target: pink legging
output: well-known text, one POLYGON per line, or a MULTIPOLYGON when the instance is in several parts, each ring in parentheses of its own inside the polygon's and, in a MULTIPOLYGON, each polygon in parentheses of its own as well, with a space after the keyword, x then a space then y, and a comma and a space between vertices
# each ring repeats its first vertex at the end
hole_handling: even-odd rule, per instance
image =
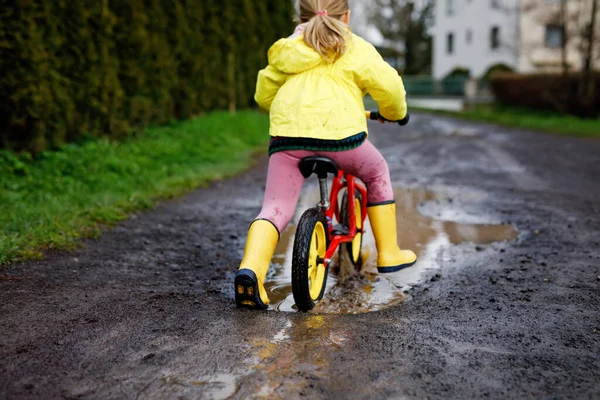
POLYGON ((300 160, 309 156, 324 156, 333 160, 340 169, 357 177, 366 184, 368 193, 368 203, 377 203, 393 200, 393 193, 388 166, 385 160, 378 150, 368 140, 356 149, 338 152, 309 151, 299 150, 278 152, 270 156, 265 194, 262 209, 256 219, 266 219, 273 223, 281 233, 291 220, 295 212, 300 193, 305 180, 298 167, 300 160))

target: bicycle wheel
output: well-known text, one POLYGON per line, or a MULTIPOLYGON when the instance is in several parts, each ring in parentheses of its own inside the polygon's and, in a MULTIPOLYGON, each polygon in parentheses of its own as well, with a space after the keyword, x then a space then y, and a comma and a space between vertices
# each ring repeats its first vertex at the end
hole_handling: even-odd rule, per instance
POLYGON ((314 307, 316 302, 323 297, 327 281, 328 267, 324 261, 329 242, 329 237, 327 229, 327 221, 325 215, 317 208, 307 209, 300 219, 296 232, 293 250, 292 267, 292 285, 293 295, 296 305, 300 311, 309 311, 314 307))
MULTIPOLYGON (((359 191, 355 189, 355 217, 357 232, 352 242, 344 243, 340 244, 340 251, 346 255, 357 271, 360 271, 362 264, 362 247, 363 237, 362 230, 363 226, 362 213, 362 204, 363 200, 359 191)), ((340 217, 340 222, 349 228, 348 209, 348 195, 345 191, 341 202, 340 217)))

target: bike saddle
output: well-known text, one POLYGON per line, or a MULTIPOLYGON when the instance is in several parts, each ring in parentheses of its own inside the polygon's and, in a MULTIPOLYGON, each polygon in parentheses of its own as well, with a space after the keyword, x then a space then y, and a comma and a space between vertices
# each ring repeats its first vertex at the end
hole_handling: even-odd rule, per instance
POLYGON ((299 166, 300 171, 305 178, 310 177, 313 173, 317 175, 319 179, 326 179, 329 172, 334 175, 338 175, 338 168, 334 161, 328 158, 324 157, 314 156, 304 158, 300 161, 299 166))

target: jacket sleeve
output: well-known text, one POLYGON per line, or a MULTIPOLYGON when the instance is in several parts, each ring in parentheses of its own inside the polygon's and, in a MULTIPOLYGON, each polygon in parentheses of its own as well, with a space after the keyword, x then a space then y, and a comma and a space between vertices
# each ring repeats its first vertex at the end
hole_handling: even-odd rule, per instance
POLYGON ((393 121, 401 120, 406 116, 407 112, 406 94, 402 79, 394 68, 386 62, 372 45, 368 44, 365 48, 365 53, 364 62, 358 67, 357 74, 357 83, 362 90, 370 95, 377 102, 381 115, 387 119, 393 121))
POLYGON ((281 72, 269 65, 264 69, 259 72, 258 76, 255 96, 255 100, 262 109, 269 111, 272 103, 279 89, 285 82, 287 75, 281 72))

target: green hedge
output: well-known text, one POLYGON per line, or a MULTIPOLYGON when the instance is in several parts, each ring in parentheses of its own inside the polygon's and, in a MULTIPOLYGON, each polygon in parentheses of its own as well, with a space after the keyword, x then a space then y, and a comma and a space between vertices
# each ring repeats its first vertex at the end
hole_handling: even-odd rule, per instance
POLYGON ((121 139, 133 129, 152 123, 164 123, 174 119, 186 118, 209 110, 242 108, 251 105, 258 70, 266 65, 267 48, 277 39, 288 34, 292 28, 293 5, 291 1, 273 0, 60 0, 0 0, 0 147, 37 152, 90 136, 100 136, 121 139))
POLYGON ((498 73, 490 77, 490 86, 497 100, 503 105, 521 107, 547 111, 551 111, 588 118, 597 118, 600 114, 600 73, 595 73, 591 80, 593 88, 590 92, 582 90, 583 77, 579 74, 573 74, 565 76, 554 74, 533 74, 527 75, 504 73, 498 73))

